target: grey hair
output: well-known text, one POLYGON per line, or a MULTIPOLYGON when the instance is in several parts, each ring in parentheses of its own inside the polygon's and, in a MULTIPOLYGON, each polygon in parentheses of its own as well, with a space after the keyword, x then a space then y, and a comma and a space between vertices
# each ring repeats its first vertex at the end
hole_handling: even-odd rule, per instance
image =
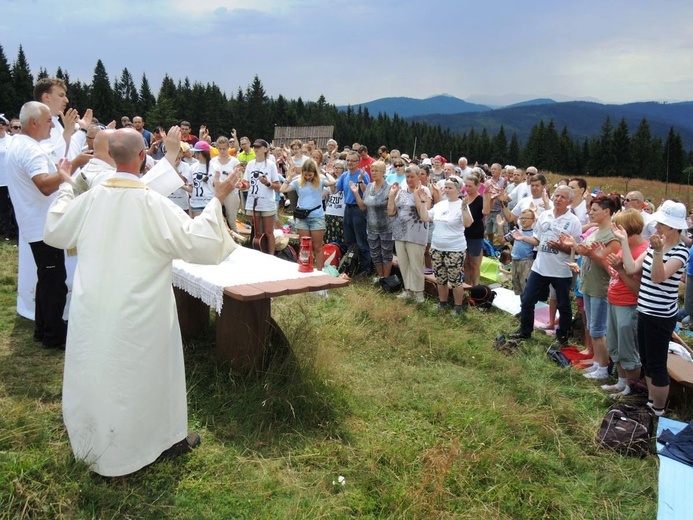
POLYGON ((346 166, 346 162, 343 160, 335 160, 333 164, 334 167, 339 166, 343 169, 342 170, 346 171, 347 167, 346 166))
POLYGON ((49 107, 43 103, 35 101, 29 101, 22 106, 19 117, 22 127, 27 127, 32 119, 38 122, 40 121, 42 110, 46 110, 49 114, 50 112, 49 107))
POLYGON ((554 195, 560 191, 566 191, 568 194, 569 199, 571 202, 574 198, 574 190, 566 185, 562 185, 557 187, 554 191, 553 195, 554 195))

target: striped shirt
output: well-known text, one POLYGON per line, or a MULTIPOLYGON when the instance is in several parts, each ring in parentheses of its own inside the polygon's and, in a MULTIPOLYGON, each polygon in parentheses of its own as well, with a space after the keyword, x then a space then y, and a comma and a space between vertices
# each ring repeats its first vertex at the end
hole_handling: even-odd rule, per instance
POLYGON ((673 317, 678 311, 678 291, 680 281, 684 273, 689 257, 689 251, 682 242, 663 254, 662 262, 666 264, 669 259, 678 259, 681 263, 681 267, 669 278, 658 284, 654 284, 651 280, 651 272, 653 256, 653 249, 648 249, 643 263, 642 276, 637 307, 638 312, 652 316, 663 317, 673 317))

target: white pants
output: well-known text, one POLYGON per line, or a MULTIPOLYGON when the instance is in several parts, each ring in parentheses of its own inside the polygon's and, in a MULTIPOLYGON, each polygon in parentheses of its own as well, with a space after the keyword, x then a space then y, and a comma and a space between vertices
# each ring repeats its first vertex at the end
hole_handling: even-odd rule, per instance
POLYGON ((233 231, 237 231, 236 223, 237 215, 239 209, 240 203, 239 191, 236 189, 224 199, 224 207, 225 209, 227 222, 229 226, 233 231))

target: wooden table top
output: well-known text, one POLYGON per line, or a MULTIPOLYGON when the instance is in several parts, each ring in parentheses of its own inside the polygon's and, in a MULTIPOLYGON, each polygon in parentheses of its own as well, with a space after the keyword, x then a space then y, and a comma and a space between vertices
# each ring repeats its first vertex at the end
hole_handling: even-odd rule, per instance
POLYGON ((270 282, 260 282, 242 285, 238 285, 224 288, 224 295, 240 301, 250 301, 270 298, 278 296, 296 294, 315 291, 341 288, 349 285, 350 280, 332 276, 325 274, 294 279, 274 281, 270 282))

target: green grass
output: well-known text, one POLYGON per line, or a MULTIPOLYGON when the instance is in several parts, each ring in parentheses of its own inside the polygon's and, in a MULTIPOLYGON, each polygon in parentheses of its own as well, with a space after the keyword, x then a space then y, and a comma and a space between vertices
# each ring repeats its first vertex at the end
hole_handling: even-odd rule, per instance
MULTIPOLYGON (((16 249, 4 243, 0 247, 1 302, 0 321, 0 518, 177 518, 481 518, 504 519, 569 518, 655 518, 657 506, 657 458, 631 459, 598 449, 593 440, 609 403, 596 383, 551 364, 542 351, 549 339, 528 342, 524 351, 511 358, 491 349, 494 336, 517 327, 515 319, 499 311, 484 314, 472 309, 459 319, 436 313, 430 306, 400 302, 362 283, 331 293, 327 299, 306 295, 275 299, 272 312, 293 344, 293 354, 258 380, 240 376, 214 360, 213 330, 185 346, 190 430, 200 432, 204 443, 190 455, 150 466, 128 477, 103 479, 73 459, 60 412, 62 353, 41 350, 31 339, 31 323, 14 315, 16 249), (343 475, 346 485, 332 483, 343 475)), ((681 400, 674 403, 672 417, 690 417, 690 406, 681 400)))

